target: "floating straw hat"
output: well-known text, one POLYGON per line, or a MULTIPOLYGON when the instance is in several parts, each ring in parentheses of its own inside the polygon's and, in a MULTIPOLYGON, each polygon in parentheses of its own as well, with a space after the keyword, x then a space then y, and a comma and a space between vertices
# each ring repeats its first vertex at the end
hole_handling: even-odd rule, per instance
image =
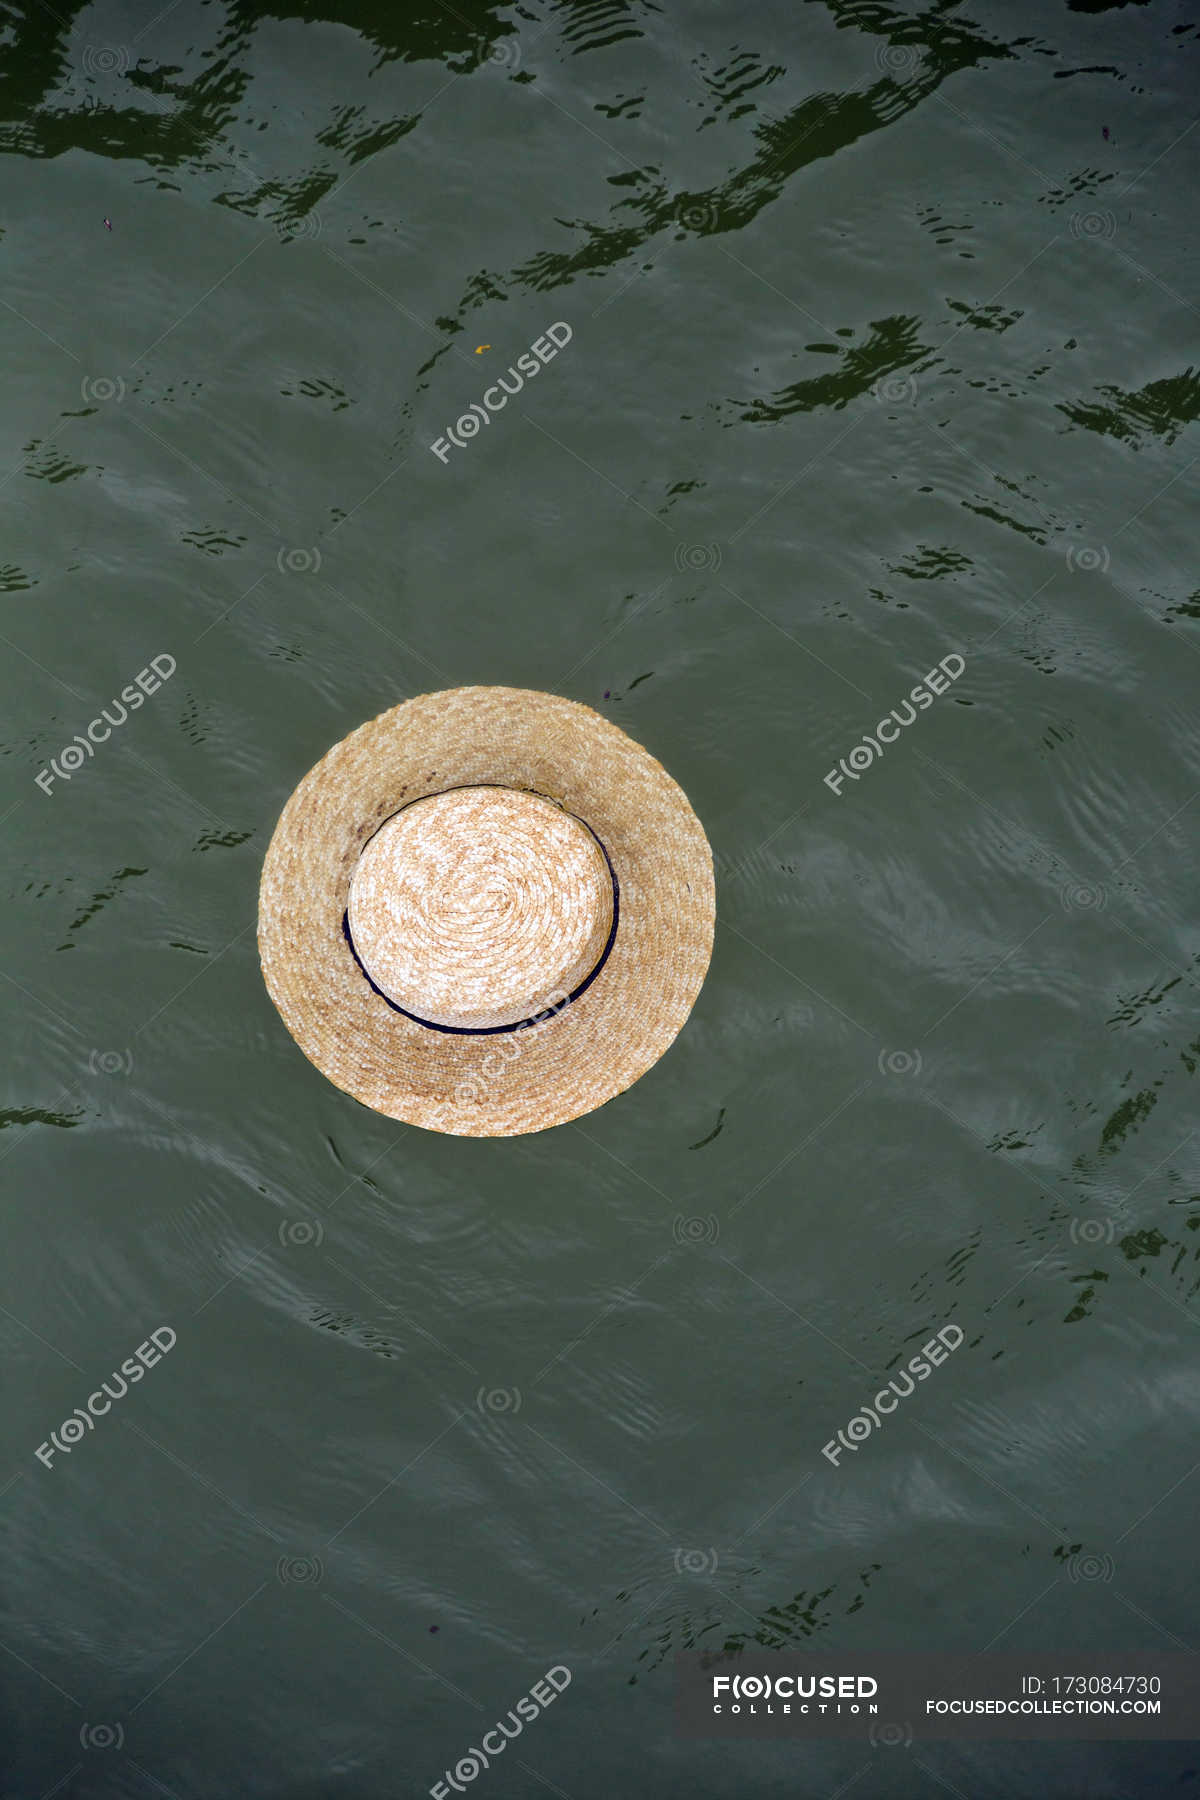
POLYGON ((466 687, 416 697, 366 723, 333 747, 303 779, 285 806, 267 852, 261 881, 258 938, 266 986, 289 1031, 311 1062, 339 1087, 376 1111, 428 1129, 464 1136, 508 1136, 538 1131, 584 1115, 632 1085, 664 1054, 689 1016, 710 962, 715 911, 712 859, 705 833, 681 789, 643 747, 591 709, 552 694, 502 687, 466 687))

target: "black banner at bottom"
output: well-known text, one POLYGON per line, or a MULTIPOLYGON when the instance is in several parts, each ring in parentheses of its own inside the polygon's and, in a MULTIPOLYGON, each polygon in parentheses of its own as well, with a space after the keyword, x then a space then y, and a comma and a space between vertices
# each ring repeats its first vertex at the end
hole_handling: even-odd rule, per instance
POLYGON ((682 1737, 731 1740, 836 1739, 883 1745, 911 1744, 921 1740, 1200 1740, 1200 1654, 1180 1653, 1113 1655, 1018 1652, 989 1653, 861 1652, 821 1656, 742 1652, 734 1657, 686 1651, 676 1657, 676 1729, 682 1737))

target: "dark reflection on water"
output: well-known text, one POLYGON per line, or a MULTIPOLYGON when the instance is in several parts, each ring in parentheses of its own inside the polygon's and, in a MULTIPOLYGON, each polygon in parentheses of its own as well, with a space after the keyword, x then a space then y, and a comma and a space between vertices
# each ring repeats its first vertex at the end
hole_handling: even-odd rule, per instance
POLYGON ((1196 454, 1195 25, 1169 1, 670 8, 644 0, 490 6, 58 5, 0 11, 6 543, 0 557, 11 723, 1 738, 11 873, 1 983, 14 1050, 0 1113, 0 1159, 12 1198, 0 1334, 10 1369, 1 1798, 426 1793, 549 1666, 569 1665, 573 1683, 483 1791, 994 1795, 1157 1794, 1192 1778, 1186 1744, 698 1746, 672 1736, 674 1654, 1098 1647, 1120 1659, 1191 1642, 1200 1174, 1192 1116, 1200 1050, 1195 909, 1196 454), (405 695, 472 681, 547 687, 612 712, 685 786, 713 841, 720 918, 711 975, 679 1043, 636 1088, 572 1128, 502 1143, 438 1138, 372 1115, 318 1077, 264 994, 253 935, 261 858, 287 794, 330 744, 405 695), (555 318, 571 323, 568 352, 445 465, 429 446, 555 318), (178 1334, 171 1356, 49 1469, 34 1454, 130 1348, 163 1323, 178 1334), (48 796, 34 778, 156 652, 180 673, 48 796), (934 1332, 955 1322, 963 1347, 837 1463, 822 1452, 934 1332), (950 651, 963 679, 837 791, 825 779, 950 651))

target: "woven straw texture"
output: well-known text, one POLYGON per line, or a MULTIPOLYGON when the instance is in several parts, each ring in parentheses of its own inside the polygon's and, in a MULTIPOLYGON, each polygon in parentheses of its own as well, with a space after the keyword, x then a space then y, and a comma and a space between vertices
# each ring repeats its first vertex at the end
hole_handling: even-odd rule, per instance
POLYGON ((716 913, 711 848, 685 795, 654 757, 613 724, 582 704, 532 690, 473 686, 420 696, 361 726, 338 744, 304 777, 284 808, 266 855, 260 891, 258 945, 268 992, 302 1051, 335 1085, 386 1116, 456 1136, 507 1136, 539 1131, 584 1115, 628 1088, 664 1054, 688 1018, 709 966, 716 913), (566 1005, 566 995, 595 965, 610 931, 611 881, 595 840, 603 844, 619 884, 619 922, 608 958, 585 992, 566 1005), (366 979, 343 932, 343 919, 353 902, 354 945, 377 986, 419 1017, 461 1029, 436 1030, 397 1011, 366 979), (461 1035, 477 1019, 533 1017, 539 1023, 488 1035, 461 1035))
POLYGON ((548 989, 571 993, 596 966, 607 943, 613 916, 613 882, 600 845, 584 825, 545 799, 504 788, 462 788, 414 802, 385 824, 362 852, 350 885, 349 921, 356 951, 376 985, 411 1014, 444 1026, 475 1029, 512 1025, 536 1014, 548 989))

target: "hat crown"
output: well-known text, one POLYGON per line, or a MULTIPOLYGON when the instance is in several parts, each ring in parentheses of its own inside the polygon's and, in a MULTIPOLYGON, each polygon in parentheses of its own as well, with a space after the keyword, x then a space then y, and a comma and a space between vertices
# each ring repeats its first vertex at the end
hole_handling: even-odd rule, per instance
POLYGON ((613 877, 605 852, 587 825, 544 796, 508 787, 470 786, 424 797, 393 815, 365 845, 351 877, 347 919, 356 954, 375 985, 401 1009, 429 1025, 468 1031, 505 1029, 562 1003, 595 971, 609 945, 614 915, 613 877))

